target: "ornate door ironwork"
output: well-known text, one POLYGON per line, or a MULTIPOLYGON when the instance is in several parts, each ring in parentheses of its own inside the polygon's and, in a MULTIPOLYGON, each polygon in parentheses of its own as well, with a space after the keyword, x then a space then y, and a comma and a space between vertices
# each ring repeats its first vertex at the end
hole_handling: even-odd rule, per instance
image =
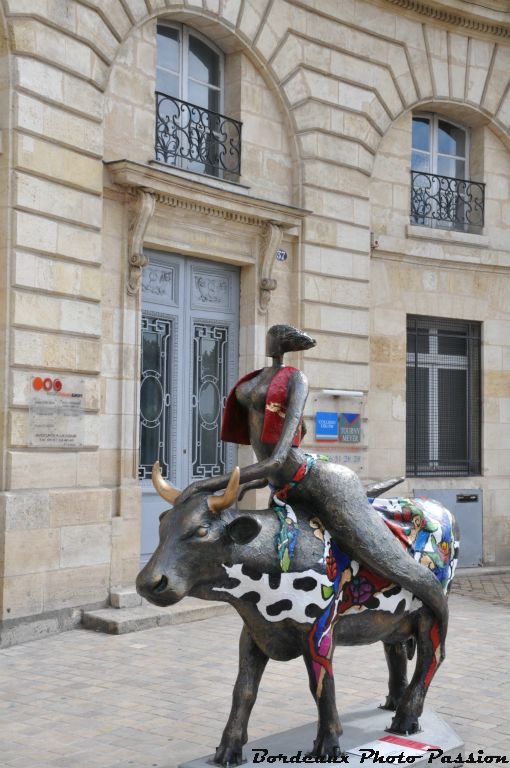
POLYGON ((172 395, 171 391, 172 375, 172 346, 174 321, 152 313, 145 313, 142 317, 142 356, 140 392, 140 449, 139 478, 144 481, 152 477, 152 467, 155 461, 159 459, 162 476, 169 479, 170 458, 169 451, 173 438, 172 421, 172 395))
POLYGON ((222 475, 226 470, 226 447, 220 438, 221 419, 226 398, 227 390, 227 347, 229 339, 227 326, 204 322, 194 323, 193 348, 193 385, 191 401, 192 419, 192 479, 222 475))

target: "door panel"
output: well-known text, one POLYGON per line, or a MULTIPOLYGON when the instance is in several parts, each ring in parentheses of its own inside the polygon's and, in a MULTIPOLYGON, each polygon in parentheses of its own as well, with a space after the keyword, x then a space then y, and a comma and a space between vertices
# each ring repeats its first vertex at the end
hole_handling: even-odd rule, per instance
POLYGON ((227 395, 237 378, 239 317, 239 272, 237 268, 148 251, 149 265, 144 269, 142 285, 142 349, 140 395, 140 464, 139 475, 142 487, 142 562, 146 561, 158 543, 158 515, 168 506, 154 491, 151 481, 152 464, 158 458, 163 476, 179 488, 185 488, 192 480, 222 474, 233 467, 237 454, 235 446, 222 443, 220 436, 221 419, 227 395))

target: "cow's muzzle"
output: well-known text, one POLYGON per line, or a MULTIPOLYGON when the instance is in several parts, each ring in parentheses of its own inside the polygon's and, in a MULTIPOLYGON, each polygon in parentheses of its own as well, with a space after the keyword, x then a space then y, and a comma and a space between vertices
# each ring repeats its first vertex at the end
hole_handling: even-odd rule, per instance
POLYGON ((183 596, 170 588, 167 576, 159 572, 149 571, 143 569, 138 575, 136 582, 136 587, 137 591, 142 597, 151 602, 160 606, 166 606, 171 605, 179 601, 183 596))

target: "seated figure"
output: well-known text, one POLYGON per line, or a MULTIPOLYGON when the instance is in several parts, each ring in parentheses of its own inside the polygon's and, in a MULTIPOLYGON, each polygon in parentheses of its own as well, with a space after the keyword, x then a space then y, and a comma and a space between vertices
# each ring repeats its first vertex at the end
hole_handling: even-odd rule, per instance
MULTIPOLYGON (((222 428, 222 440, 253 446, 258 462, 241 470, 240 483, 260 488, 269 483, 273 496, 273 506, 279 514, 282 528, 278 554, 283 571, 287 568, 298 538, 291 511, 293 503, 309 509, 311 518, 317 516, 346 555, 362 561, 377 574, 410 590, 430 609, 436 618, 437 653, 442 660, 448 619, 447 599, 441 584, 432 571, 410 558, 402 545, 367 500, 363 486, 355 473, 346 467, 306 453, 300 447, 303 414, 308 392, 308 383, 304 374, 295 368, 282 365, 285 352, 305 350, 314 346, 316 341, 304 332, 287 325, 275 325, 267 332, 266 353, 272 360, 272 364, 245 376, 233 388, 227 400, 222 428)), ((213 492, 226 487, 230 474, 194 482, 184 492, 179 500, 184 501, 196 491, 213 492)))

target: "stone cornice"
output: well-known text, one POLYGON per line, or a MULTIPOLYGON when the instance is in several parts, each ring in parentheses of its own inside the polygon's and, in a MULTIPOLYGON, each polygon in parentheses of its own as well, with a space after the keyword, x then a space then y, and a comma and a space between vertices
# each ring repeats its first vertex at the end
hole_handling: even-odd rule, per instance
POLYGON ((276 224, 284 230, 300 226, 303 219, 311 211, 251 196, 239 191, 230 184, 211 183, 205 180, 184 177, 151 165, 145 165, 126 160, 105 163, 113 183, 124 188, 133 195, 138 195, 140 191, 151 193, 157 203, 231 221, 258 226, 271 222, 276 224))
POLYGON ((128 269, 127 292, 134 297, 139 292, 142 271, 147 262, 147 257, 144 251, 144 239, 150 221, 155 212, 157 204, 185 210, 203 216, 214 217, 226 221, 255 226, 258 230, 259 253, 258 258, 258 281, 259 295, 258 308, 261 313, 266 313, 272 292, 277 288, 277 282, 272 276, 272 270, 284 231, 293 230, 292 235, 297 235, 303 219, 310 211, 275 202, 249 196, 234 185, 217 180, 202 179, 197 176, 190 177, 151 165, 145 165, 126 160, 105 163, 113 184, 125 190, 130 212, 128 240, 128 269))
POLYGON ((510 11, 489 8, 468 3, 473 6, 473 10, 463 7, 469 4, 464 0, 455 0, 447 3, 440 0, 436 2, 432 0, 383 0, 384 3, 402 8, 441 22, 500 38, 510 40, 510 11), (477 12, 478 8, 483 15, 477 12))

